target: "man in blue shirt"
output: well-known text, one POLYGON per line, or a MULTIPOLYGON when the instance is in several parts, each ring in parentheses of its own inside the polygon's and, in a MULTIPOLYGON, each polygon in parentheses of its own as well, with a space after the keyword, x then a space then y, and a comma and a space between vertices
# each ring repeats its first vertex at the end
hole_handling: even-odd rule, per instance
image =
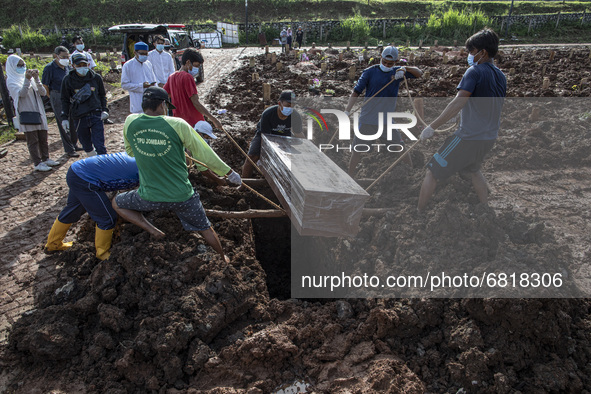
MULTIPOLYGON (((378 131, 380 120, 379 112, 383 113, 382 122, 383 130, 386 131, 386 113, 395 111, 400 82, 407 78, 418 78, 422 76, 422 72, 419 68, 406 66, 394 66, 398 58, 398 49, 389 45, 382 51, 380 64, 372 66, 364 70, 352 92, 346 108, 346 113, 350 112, 357 98, 365 91, 365 102, 373 100, 362 107, 359 119, 359 133, 363 135, 375 135, 378 131)), ((360 153, 354 149, 349 163, 349 176, 354 176, 356 167, 360 160, 360 153)), ((394 130, 390 143, 404 145, 398 130, 394 130)), ((364 142, 355 135, 353 147, 364 142)), ((406 158, 407 164, 412 165, 409 154, 406 158)))
POLYGON ((74 162, 68 170, 66 178, 69 189, 67 203, 55 221, 49 234, 45 249, 49 252, 65 250, 72 246, 72 242, 63 242, 67 232, 71 225, 79 220, 86 211, 92 220, 96 222, 95 239, 96 257, 103 261, 109 257, 113 231, 117 220, 117 215, 105 191, 125 190, 137 187, 139 183, 139 174, 135 159, 124 152, 117 153, 94 156, 74 162))
POLYGON ((69 157, 80 157, 76 151, 77 135, 75 130, 71 128, 69 133, 62 127, 62 116, 61 89, 62 81, 67 74, 71 69, 69 66, 69 54, 68 49, 62 46, 57 46, 54 51, 54 61, 46 65, 43 71, 42 79, 42 83, 48 93, 60 134, 64 150, 69 157))
POLYGON ((425 140, 433 136, 436 129, 455 116, 461 111, 461 120, 458 130, 445 141, 427 165, 427 172, 420 191, 418 210, 423 211, 436 188, 437 183, 460 171, 467 171, 471 173, 473 186, 481 203, 488 204, 488 189, 486 180, 480 170, 484 157, 492 148, 498 136, 501 112, 506 94, 506 77, 493 63, 493 58, 498 53, 499 38, 492 29, 485 28, 466 40, 466 47, 469 52, 468 62, 470 66, 457 87, 457 95, 436 120, 421 133, 421 140, 425 140))

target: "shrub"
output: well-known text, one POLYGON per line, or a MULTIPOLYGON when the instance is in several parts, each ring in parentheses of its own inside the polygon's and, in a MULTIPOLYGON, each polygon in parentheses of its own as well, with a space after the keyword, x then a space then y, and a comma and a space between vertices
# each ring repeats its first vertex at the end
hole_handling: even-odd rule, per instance
POLYGON ((365 18, 356 10, 355 15, 346 19, 340 25, 341 35, 339 38, 338 32, 334 32, 335 35, 330 38, 339 41, 351 41, 352 43, 363 44, 370 35, 370 31, 371 29, 365 18))

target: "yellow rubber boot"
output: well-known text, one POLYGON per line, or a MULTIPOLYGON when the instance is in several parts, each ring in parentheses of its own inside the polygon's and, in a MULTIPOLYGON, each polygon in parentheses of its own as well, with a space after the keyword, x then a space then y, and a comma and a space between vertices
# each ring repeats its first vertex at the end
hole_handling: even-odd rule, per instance
POLYGON ((73 242, 68 242, 64 243, 63 240, 65 237, 67 232, 71 226, 71 224, 62 223, 56 218, 52 227, 49 233, 47 242, 45 246, 45 249, 50 252, 55 251, 62 251, 67 249, 72 246, 73 242))
POLYGON ((96 257, 101 260, 105 260, 109 258, 113 232, 115 228, 108 230, 103 230, 97 227, 96 225, 95 230, 95 237, 96 257))

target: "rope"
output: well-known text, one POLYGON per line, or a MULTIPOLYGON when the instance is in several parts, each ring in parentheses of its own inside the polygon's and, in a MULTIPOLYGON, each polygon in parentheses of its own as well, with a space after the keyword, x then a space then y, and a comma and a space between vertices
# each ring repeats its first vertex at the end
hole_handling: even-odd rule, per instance
MULTIPOLYGON (((393 77, 392 75, 390 82, 389 82, 385 85, 377 92, 366 101, 357 109, 355 111, 351 110, 350 112, 352 113, 360 110, 389 85, 395 81, 394 75, 393 77)), ((338 129, 332 136, 328 144, 331 144, 333 141, 338 132, 338 129)))
POLYGON ((228 136, 231 141, 239 150, 254 167, 258 172, 262 174, 263 173, 259 167, 257 165, 250 157, 239 145, 227 131, 222 127, 221 130, 228 136))
POLYGON ((393 168, 407 155, 408 155, 411 150, 418 145, 419 141, 417 141, 409 148, 387 169, 372 183, 365 189, 366 193, 368 191, 376 184, 393 168))
MULTIPOLYGON (((412 98, 408 84, 406 76, 404 76, 405 88, 406 86, 407 93, 413 109, 415 112, 415 114, 419 121, 426 127, 430 126, 420 117, 418 112, 415 106, 414 101, 412 98)), ((439 132, 446 132, 451 130, 457 126, 457 121, 456 123, 452 125, 452 126, 445 129, 440 130, 440 129, 434 131, 439 132)))
MULTIPOLYGON (((285 210, 281 207, 270 200, 258 192, 248 185, 246 183, 242 182, 243 187, 244 186, 251 191, 256 195, 264 200, 270 204, 277 209, 281 210, 281 211, 285 212, 285 210)), ((185 156, 189 159, 195 163, 200 165, 210 170, 212 169, 207 166, 207 165, 185 153, 185 156)), ((223 175, 225 176, 223 177, 227 179, 227 175, 223 175)))

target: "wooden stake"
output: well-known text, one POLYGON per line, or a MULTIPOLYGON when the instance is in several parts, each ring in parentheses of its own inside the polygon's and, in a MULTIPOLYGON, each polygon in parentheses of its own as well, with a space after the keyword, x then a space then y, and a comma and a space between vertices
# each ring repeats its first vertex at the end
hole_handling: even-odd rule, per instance
POLYGON ((356 67, 353 65, 352 65, 349 70, 349 80, 354 80, 356 76, 356 67))
POLYGON ((347 43, 346 48, 348 52, 350 49, 350 41, 347 41, 347 43))
POLYGON ((444 54, 443 57, 443 63, 446 64, 448 63, 448 58, 447 54, 444 54))
POLYGON ((437 47, 438 45, 438 40, 435 40, 434 42, 434 46, 437 47))
POLYGON ((276 63, 277 59, 276 53, 274 51, 271 55, 271 63, 274 64, 276 63))
POLYGON ((265 218, 284 217, 288 214, 284 211, 275 209, 263 210, 250 209, 245 211, 225 211, 205 209, 207 217, 235 218, 265 218))
POLYGON ((322 63, 321 66, 321 71, 322 73, 326 72, 327 66, 327 64, 326 63, 322 63))
POLYGON ((543 85, 542 87, 544 90, 549 89, 550 81, 549 77, 544 77, 543 81, 543 85))
POLYGON ((267 83, 263 83, 263 100, 268 102, 269 100, 270 102, 271 94, 271 85, 267 83))
POLYGON ((251 57, 249 60, 250 64, 249 64, 251 68, 255 67, 255 59, 251 57))
POLYGON ((277 70, 277 71, 281 71, 283 68, 283 63, 279 62, 278 62, 276 66, 277 70))
POLYGON ((542 69, 542 75, 543 77, 546 73, 546 67, 548 66, 544 65, 542 69))
POLYGON ((424 40, 420 40, 419 43, 419 49, 422 49, 423 41, 424 40))
POLYGON ((265 54, 268 54, 269 52, 269 47, 267 44, 265 47, 265 54))
POLYGON ((459 68, 457 65, 453 65, 455 66, 452 66, 451 70, 451 74, 454 75, 456 75, 458 71, 458 67, 459 68))
POLYGON ((428 80, 430 77, 430 73, 431 72, 427 71, 425 72, 424 73, 422 78, 425 80, 428 80))
POLYGON ((343 60, 343 55, 344 57, 343 53, 339 53, 339 62, 342 62, 343 60))
POLYGON ((511 68, 509 73, 510 75, 514 75, 516 72, 515 68, 511 68))
POLYGON ((414 62, 415 58, 415 56, 414 52, 411 52, 409 56, 409 62, 412 63, 414 62))
POLYGON ((258 73, 253 73, 252 76, 252 82, 258 81, 260 77, 258 73))
POLYGON ((555 57, 556 52, 552 50, 550 51, 549 60, 552 61, 553 61, 555 57))
POLYGON ((538 121, 540 116, 540 108, 538 107, 533 107, 530 115, 529 120, 533 122, 538 121))

